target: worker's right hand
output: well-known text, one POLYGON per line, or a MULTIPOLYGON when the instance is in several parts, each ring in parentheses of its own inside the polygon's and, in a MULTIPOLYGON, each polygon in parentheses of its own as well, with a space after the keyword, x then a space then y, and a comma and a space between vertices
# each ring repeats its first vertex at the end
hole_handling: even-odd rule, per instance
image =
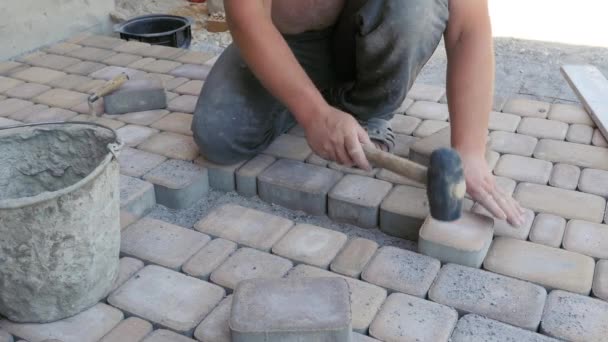
POLYGON ((306 123, 302 124, 305 131, 308 142, 313 151, 323 158, 328 160, 335 161, 343 165, 350 166, 354 165, 362 169, 367 170, 371 169, 370 165, 362 149, 362 144, 372 144, 367 133, 359 124, 353 116, 334 107, 326 105, 318 112, 306 123))

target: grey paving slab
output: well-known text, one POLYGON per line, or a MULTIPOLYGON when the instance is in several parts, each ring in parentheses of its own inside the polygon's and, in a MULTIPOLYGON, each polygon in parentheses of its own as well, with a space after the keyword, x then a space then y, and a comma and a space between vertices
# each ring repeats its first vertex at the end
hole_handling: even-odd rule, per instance
POLYGON ((421 119, 427 119, 443 121, 447 120, 449 116, 448 108, 447 105, 435 102, 423 101, 416 101, 406 110, 406 114, 410 116, 417 117, 421 119))
POLYGON ((134 147, 140 144, 145 141, 150 137, 159 132, 158 130, 143 126, 135 125, 127 125, 118 129, 117 133, 120 139, 124 142, 125 146, 134 147))
POLYGON ((387 234, 411 240, 417 240, 420 227, 421 227, 424 220, 430 213, 428 201, 425 189, 403 185, 394 187, 381 204, 380 209, 380 229, 387 234))
POLYGON ((151 110, 147 111, 133 112, 117 115, 106 115, 107 118, 119 120, 129 124, 131 124, 143 126, 147 126, 151 125, 169 114, 169 111, 161 109, 156 110, 151 110))
POLYGON ((592 143, 594 146, 603 147, 608 147, 608 143, 603 135, 599 129, 594 129, 594 132, 592 138, 592 143))
POLYGON ((223 299, 220 303, 199 325, 194 332, 194 336, 198 341, 213 342, 232 342, 231 333, 229 325, 230 314, 232 305, 232 294, 223 299))
POLYGON ((390 121, 394 132, 400 134, 404 134, 411 135, 422 121, 421 119, 415 117, 404 115, 395 115, 390 121))
POLYGON ((262 155, 258 155, 241 166, 235 173, 236 189, 239 194, 243 196, 250 197, 256 196, 258 192, 257 185, 257 177, 273 163, 275 162, 276 158, 266 155, 260 154, 262 155))
POLYGON ((105 49, 112 49, 125 43, 127 41, 120 39, 106 36, 98 35, 92 35, 85 38, 78 43, 81 45, 90 46, 105 49))
POLYGON ((372 179, 379 170, 378 168, 374 168, 374 167, 370 170, 369 171, 361 169, 357 167, 351 167, 342 165, 336 162, 330 162, 327 166, 332 169, 348 174, 370 177, 372 177, 372 179))
POLYGON ((414 131, 412 135, 419 138, 425 138, 449 126, 449 123, 445 121, 431 120, 424 120, 421 124, 417 126, 416 130, 414 131))
POLYGON ((264 152, 266 154, 271 155, 277 158, 283 158, 304 161, 312 152, 312 151, 307 142, 306 138, 294 136, 289 134, 283 134, 275 139, 264 152))
POLYGON ((48 108, 35 113, 24 118, 23 122, 30 123, 60 122, 68 121, 74 117, 78 114, 75 112, 60 108, 48 108))
POLYGON ((557 342, 558 340, 536 333, 509 325, 501 322, 473 314, 467 314, 459 320, 451 337, 451 342, 508 342, 512 341, 523 342, 557 342))
POLYGON ((562 188, 568 190, 575 190, 578 184, 580 175, 582 170, 577 166, 566 164, 558 163, 554 165, 551 176, 548 183, 552 186, 562 188))
POLYGON ((518 126, 521 121, 521 117, 517 115, 492 111, 490 114, 489 119, 488 128, 491 130, 496 130, 510 132, 515 132, 518 126))
POLYGON ((66 54, 67 56, 74 57, 79 59, 91 61, 95 62, 99 62, 115 54, 116 53, 110 50, 101 49, 93 47, 88 47, 84 46, 84 47, 77 49, 69 51, 66 54))
POLYGON ((155 193, 153 184, 132 177, 121 175, 120 178, 120 193, 121 209, 130 213, 138 217, 144 216, 147 213, 156 205, 155 193))
POLYGON ((183 335, 179 334, 169 330, 160 329, 154 331, 145 338, 142 342, 196 342, 196 341, 183 335))
POLYGON ((207 169, 191 162, 180 160, 167 160, 144 175, 144 180, 154 184, 157 203, 173 209, 184 209, 190 207, 206 196, 209 190, 209 178, 207 169))
POLYGON ((122 257, 119 261, 119 267, 118 274, 114 283, 114 284, 109 292, 110 293, 117 289, 117 288, 121 286, 129 279, 142 268, 144 267, 143 261, 134 258, 128 257, 122 257))
POLYGON ((586 255, 599 259, 608 259, 608 225, 593 223, 580 220, 570 220, 567 224, 563 239, 563 248, 567 250, 586 255))
POLYGON ((538 142, 537 138, 526 135, 501 131, 494 131, 490 133, 490 144, 489 148, 497 152, 519 155, 529 157, 532 155, 538 142))
POLYGON ((578 185, 578 190, 588 193, 598 195, 604 197, 608 197, 608 171, 589 168, 585 168, 581 173, 578 185))
POLYGON ((245 163, 241 162, 235 164, 227 165, 221 165, 213 163, 207 160, 201 156, 195 160, 195 164, 196 163, 203 166, 208 170, 209 176, 209 183, 211 187, 218 190, 227 192, 236 190, 236 178, 235 174, 238 169, 245 163))
POLYGON ((569 128, 568 124, 558 121, 542 119, 538 118, 526 117, 521 120, 517 130, 517 133, 535 137, 540 139, 545 138, 547 139, 564 140, 567 134, 569 128))
POLYGON ((541 213, 535 217, 529 236, 530 241, 536 243, 558 248, 561 246, 566 225, 566 220, 558 215, 548 214, 541 213))
POLYGON ((326 269, 343 247, 347 240, 347 236, 340 232, 307 224, 299 224, 294 227, 280 240, 273 246, 272 252, 293 261, 295 263, 303 263, 326 269))
POLYGON ((71 74, 75 74, 84 76, 88 76, 95 72, 96 72, 106 67, 107 65, 100 63, 88 61, 83 61, 73 65, 69 67, 64 69, 64 71, 71 74))
POLYGON ((355 278, 359 278, 363 270, 378 249, 378 244, 374 241, 358 237, 356 238, 350 239, 342 250, 336 257, 330 265, 331 271, 355 278))
POLYGON ((379 207, 381 203, 393 186, 388 182, 372 178, 356 175, 346 175, 331 190, 328 195, 329 199, 328 204, 328 216, 334 220, 352 224, 366 228, 373 228, 377 226, 379 221, 379 207))
POLYGON ((99 342, 139 342, 153 330, 152 324, 146 321, 136 317, 130 317, 120 322, 112 331, 111 331, 102 338, 99 342))
POLYGON ((167 158, 163 156, 128 147, 126 147, 121 150, 118 159, 120 166, 120 172, 125 175, 138 178, 155 168, 166 160, 167 158))
POLYGON ((172 113, 166 116, 165 116, 153 124, 152 123, 151 127, 170 132, 187 135, 192 135, 191 129, 193 116, 192 114, 182 113, 172 113))
POLYGON ((587 125, 581 124, 572 124, 569 128, 566 136, 566 140, 573 143, 586 144, 591 144, 592 139, 594 130, 593 127, 587 125))
POLYGON ((23 81, 12 78, 0 76, 0 93, 4 93, 20 85, 26 84, 23 81))
POLYGON ((12 78, 18 79, 23 81, 42 84, 46 84, 58 78, 62 77, 66 75, 66 73, 46 68, 36 67, 30 67, 32 68, 23 69, 13 73, 9 75, 12 78))
POLYGON ((170 75, 177 77, 183 77, 194 80, 205 80, 211 68, 207 65, 193 64, 184 64, 170 71, 170 75))
POLYGON ((608 260, 599 260, 596 265, 593 285, 592 287, 593 295, 606 301, 608 301, 608 260))
MULTIPOLYGON (((4 100, 0 101, 0 117, 7 117, 12 115, 17 112, 29 108, 35 105, 31 102, 19 99, 8 98, 4 100)), ((16 119, 18 118, 13 118, 16 119)))
POLYGON ((522 240, 527 240, 535 217, 534 211, 524 208, 523 223, 518 227, 513 226, 505 220, 495 219, 491 213, 477 202, 473 207, 471 211, 494 219, 494 236, 499 236, 512 238, 522 240))
POLYGON ((451 128, 447 127, 425 138, 421 139, 416 142, 410 147, 410 151, 409 158, 413 161, 419 163, 423 165, 428 166, 431 153, 435 150, 439 148, 446 147, 450 147, 451 135, 450 129, 451 128))
POLYGON ((173 112, 194 113, 194 111, 198 98, 197 96, 185 95, 181 95, 169 101, 167 109, 173 112))
POLYGON ((204 280, 208 280, 210 274, 226 260, 237 248, 237 244, 231 241, 220 238, 216 238, 208 243, 189 259, 182 267, 183 272, 191 276, 204 280))
POLYGON ((351 338, 352 342, 378 342, 379 340, 373 338, 366 335, 361 334, 354 332, 353 332, 351 336, 351 338))
POLYGON ((396 185, 406 185, 425 189, 426 185, 417 182, 388 170, 384 169, 380 169, 376 174, 376 178, 392 183, 396 185))

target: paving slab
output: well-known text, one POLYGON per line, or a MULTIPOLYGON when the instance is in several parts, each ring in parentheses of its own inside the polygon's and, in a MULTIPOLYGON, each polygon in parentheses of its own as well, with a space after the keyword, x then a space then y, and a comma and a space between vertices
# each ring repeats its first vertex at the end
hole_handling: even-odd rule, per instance
POLYGON ((547 139, 541 139, 534 152, 534 157, 536 158, 558 163, 563 163, 570 164, 586 168, 591 168, 608 170, 608 149, 601 147, 578 144, 547 139))
POLYGON ((4 100, 0 101, 0 117, 6 117, 11 116, 15 113, 33 106, 34 104, 31 102, 19 99, 8 98, 4 100))
POLYGON ((148 320, 161 327, 166 328, 191 336, 194 329, 204 318, 221 300, 226 292, 220 287, 201 280, 178 273, 159 266, 150 265, 145 267, 109 296, 108 301, 111 305, 121 309, 128 314, 148 320))
POLYGON ((443 87, 419 83, 414 83, 407 93, 407 97, 417 101, 421 100, 424 101, 438 102, 446 93, 446 89, 443 87))
POLYGON ((192 135, 191 127, 193 115, 184 113, 171 113, 155 121, 151 126, 151 127, 164 131, 172 132, 185 135, 192 135))
POLYGON ((0 75, 4 76, 10 73, 15 71, 16 69, 21 68, 24 66, 23 64, 15 61, 0 61, 0 75))
POLYGON ((354 332, 353 332, 351 336, 351 338, 352 342, 379 342, 379 340, 373 338, 366 335, 361 334, 354 332))
POLYGON ((526 329, 536 331, 539 325, 547 293, 545 289, 537 285, 474 268, 467 267, 454 264, 448 264, 443 267, 429 292, 429 298, 434 301, 455 308, 462 314, 473 313, 526 329))
POLYGON ((234 290, 241 281, 256 278, 282 278, 293 266, 292 262, 284 258, 250 248, 241 248, 235 252, 219 267, 211 273, 210 280, 214 283, 219 285, 229 290, 234 290))
POLYGON ((77 44, 64 42, 59 42, 43 49, 45 52, 50 53, 56 54, 63 55, 68 52, 82 47, 83 46, 77 44))
POLYGON ((535 217, 529 236, 530 241, 552 247, 558 248, 561 246, 566 226, 566 220, 558 215, 548 214, 541 213, 535 217))
POLYGON ((127 41, 117 38, 100 35, 92 35, 85 38, 78 43, 81 45, 90 46, 105 49, 112 49, 125 43, 127 41))
POLYGON ((69 67, 64 69, 64 71, 71 74, 75 74, 84 76, 88 76, 95 72, 100 70, 106 67, 107 65, 100 63, 88 61, 83 61, 73 65, 69 67))
POLYGON ((209 235, 222 238, 233 241, 241 245, 258 249, 264 251, 269 252, 274 244, 282 238, 293 225, 293 222, 287 219, 252 209, 232 204, 225 204, 209 213, 205 218, 195 224, 195 229, 209 235))
POLYGON ((428 216, 430 212, 428 200, 425 189, 404 185, 400 185, 394 187, 382 202, 380 208, 380 230, 390 235, 399 237, 414 241, 418 239, 418 234, 424 220, 428 216))
POLYGON ((424 120, 416 129, 413 133, 413 136, 421 138, 425 138, 449 126, 449 123, 445 121, 431 120, 424 120))
MULTIPOLYGON (((15 80, 13 81, 19 82, 17 86, 8 89, 3 92, 9 97, 23 99, 28 100, 51 89, 51 87, 35 83, 24 83, 20 81, 15 80)), ((2 87, 2 82, 0 79, 0 90, 2 87)), ((4 85, 7 86, 6 82, 4 85)))
POLYGON ((187 161, 170 159, 159 165, 144 175, 143 179, 155 185, 156 199, 157 203, 172 209, 182 209, 189 208, 208 194, 209 188, 209 178, 207 169, 199 165, 187 161))
POLYGON ((275 139, 263 153, 279 158, 294 159, 292 160, 305 161, 312 151, 308 144, 306 138, 294 136, 289 134, 283 134, 275 139))
POLYGON ((576 190, 581 172, 581 169, 578 167, 573 165, 558 163, 554 165, 551 176, 548 183, 552 186, 561 188, 569 190, 576 190))
POLYGON ((322 158, 315 153, 313 152, 306 160, 306 162, 317 166, 323 167, 327 167, 330 162, 329 161, 322 158))
POLYGON ((100 62, 115 54, 115 52, 110 50, 84 46, 84 47, 66 52, 66 56, 68 56, 84 60, 95 62, 100 62))
POLYGON ((569 128, 565 139, 569 142, 583 144, 591 144, 593 134, 594 130, 593 127, 587 125, 581 124, 572 124, 569 128))
POLYGON ((122 175, 120 177, 120 197, 121 209, 134 215, 137 217, 142 217, 152 209, 156 204, 155 192, 153 184, 139 179, 122 175))
POLYGON ((30 102, 25 104, 20 102, 9 101, 9 100, 24 101, 16 99, 7 99, 6 102, 1 100, 0 105, 0 117, 3 115, 2 110, 6 111, 10 113, 8 116, 11 120, 24 121, 31 116, 35 116, 39 113, 48 109, 49 107, 45 105, 34 105, 30 102), (13 111, 15 107, 20 107, 22 106, 24 107, 16 111, 13 111), (1 107, 5 103, 9 103, 5 108, 1 107))
POLYGON ((137 258, 147 263, 157 264, 178 271, 183 264, 206 244, 211 240, 209 236, 193 230, 177 226, 163 221, 148 218, 144 218, 131 225, 121 233, 121 254, 127 256, 137 258))
POLYGON ((5 320, 0 320, 0 329, 4 329, 16 337, 32 341, 43 341, 47 339, 56 339, 66 342, 98 342, 102 337, 116 326, 124 317, 123 313, 119 310, 103 303, 99 303, 88 309, 74 316, 61 320, 50 323, 15 323, 5 320))
POLYGON ((344 222, 367 228, 373 228, 378 225, 379 217, 379 207, 381 203, 393 186, 388 182, 372 178, 356 175, 346 175, 331 190, 328 195, 329 199, 328 204, 328 216, 336 221, 344 222))
POLYGON ((141 67, 141 70, 154 73, 167 73, 176 68, 182 65, 181 63, 168 60, 161 59, 148 63, 141 67))
POLYGON ((134 69, 140 69, 147 64, 154 62, 157 59, 149 57, 148 58, 144 58, 137 60, 134 62, 128 65, 127 67, 134 69))
POLYGON ((494 223, 492 219, 478 214, 463 212, 462 216, 459 220, 451 222, 445 222, 433 219, 429 215, 420 229, 418 244, 418 248, 419 252, 437 259, 444 263, 454 263, 466 266, 477 268, 481 266, 491 244, 493 235, 493 227, 494 223))
POLYGON ((260 198, 265 201, 283 206, 293 210, 300 210, 313 215, 325 215, 327 211, 327 195, 330 190, 339 180, 343 176, 340 172, 292 160, 282 159, 276 162, 258 176, 258 190, 260 198))
POLYGON ((196 342, 195 340, 180 334, 174 332, 169 330, 160 329, 154 331, 145 338, 142 342, 196 342))
POLYGON ((20 125, 21 123, 22 122, 18 121, 1 117, 0 118, 0 127, 6 127, 16 125, 20 125))
POLYGON ((489 116, 488 128, 493 131, 495 130, 502 131, 510 132, 514 133, 519 125, 522 119, 520 116, 512 114, 498 112, 492 111, 489 116))
POLYGON ((173 77, 172 79, 164 81, 164 86, 167 91, 169 91, 173 90, 182 85, 190 81, 189 79, 181 77, 173 77))
POLYGON ((453 308, 405 294, 395 293, 389 296, 370 327, 370 335, 384 341, 425 342, 447 342, 458 320, 458 313, 453 308))
POLYGON ((550 110, 551 104, 544 102, 526 99, 524 98, 512 98, 507 101, 502 108, 502 112, 516 114, 521 116, 542 118, 546 118, 550 110))
POLYGON ((510 178, 518 181, 542 184, 546 184, 549 180, 553 166, 551 162, 516 155, 506 154, 501 156, 494 170, 494 174, 501 176, 510 178))
POLYGON ((333 261, 330 266, 331 271, 355 278, 359 278, 363 270, 374 255, 379 246, 375 241, 357 237, 357 238, 350 239, 346 245, 333 261))
POLYGON ((234 164, 226 165, 222 165, 210 162, 201 156, 195 160, 195 163, 204 167, 209 171, 209 183, 211 187, 217 190, 228 192, 236 190, 236 178, 235 173, 245 162, 241 162, 234 164))
POLYGON ((11 74, 10 77, 18 79, 23 81, 35 83, 46 84, 58 78, 62 77, 66 75, 66 73, 46 68, 36 67, 32 67, 30 68, 24 69, 11 74))
POLYGON ((582 124, 590 126, 595 128, 595 125, 589 114, 585 110, 582 106, 578 105, 558 104, 552 104, 551 107, 548 118, 554 120, 561 121, 570 124, 582 124))
POLYGON ((18 86, 24 84, 24 82, 23 81, 12 78, 0 76, 0 93, 5 93, 5 92, 18 86))
POLYGON ((599 129, 594 129, 594 132, 592 138, 592 144, 595 146, 604 147, 608 147, 608 143, 603 135, 599 129))
MULTIPOLYGON (((505 220, 498 220, 486 209, 477 202, 472 208, 472 212, 480 214, 493 219, 494 221, 494 236, 499 236, 508 237, 521 240, 527 240, 535 217, 534 211, 524 208, 523 223, 521 226, 517 227, 513 226, 505 220)), ((506 193, 510 195, 510 192, 506 193)))
POLYGON ((198 341, 213 342, 232 342, 231 333, 229 323, 233 294, 223 299, 220 303, 201 323, 194 332, 194 336, 198 341))
POLYGON ((181 95, 169 101, 167 109, 173 112, 194 113, 195 107, 198 100, 198 96, 186 95, 181 95))
POLYGON ((420 101, 416 101, 406 110, 406 114, 410 116, 417 117, 424 120, 433 120, 444 121, 448 119, 449 115, 448 106, 444 104, 436 103, 438 102, 420 101))
POLYGON ((327 166, 331 169, 341 172, 345 174, 359 175, 360 176, 371 177, 373 178, 379 170, 378 168, 374 168, 374 167, 369 171, 364 170, 357 167, 356 166, 352 167, 345 166, 340 164, 336 162, 330 162, 327 166))
POLYGON ((451 147, 451 135, 450 128, 448 127, 439 131, 432 135, 425 138, 419 140, 411 145, 410 149, 409 158, 413 161, 419 163, 423 165, 428 166, 431 153, 435 150, 440 148, 447 147, 451 147))
POLYGON ((440 268, 440 261, 431 257, 390 246, 386 246, 379 249, 374 257, 362 273, 362 279, 370 283, 386 288, 391 292, 401 292, 423 298, 425 297, 440 268))
POLYGON ((174 91, 180 94, 185 95, 189 95, 196 96, 200 95, 203 85, 204 82, 199 80, 191 80, 175 88, 174 91))
POLYGON ((182 266, 182 271, 191 276, 204 280, 208 280, 210 274, 226 260, 237 248, 237 244, 231 241, 220 238, 217 238, 206 244, 182 266))
POLYGON ((124 147, 118 157, 118 159, 120 166, 120 172, 125 175, 138 178, 142 176, 164 162, 167 158, 163 156, 151 153, 128 147, 124 147))
POLYGON ((114 284, 109 292, 109 294, 121 286, 137 272, 144 267, 143 261, 134 258, 128 257, 122 257, 119 261, 119 269, 118 274, 115 280, 114 284))
POLYGON ((545 138, 547 139, 564 140, 569 128, 568 124, 558 121, 536 118, 526 117, 521 120, 516 133, 532 136, 540 139, 545 138))
POLYGON ((68 75, 58 78, 50 82, 49 85, 53 87, 81 92, 79 89, 83 88, 87 89, 87 91, 91 89, 90 84, 94 81, 99 81, 85 76, 72 74, 68 74, 68 75))
POLYGON ((392 153, 398 156, 405 158, 409 157, 410 146, 411 146, 420 139, 408 135, 400 134, 395 134, 395 145, 394 149, 392 153))
POLYGON ((138 54, 139 51, 144 50, 152 46, 150 44, 137 41, 128 41, 124 43, 113 48, 114 51, 128 53, 138 54))
POLYGON ((98 117, 87 114, 81 114, 77 116, 72 118, 71 117, 71 121, 75 121, 94 122, 106 127, 116 130, 121 127, 125 126, 125 123, 120 121, 109 119, 102 117, 98 117))
POLYGON ((536 333, 509 325, 495 320, 489 319, 479 315, 473 314, 467 314, 459 320, 451 337, 451 342, 508 342, 512 341, 523 342, 558 342, 558 340, 536 333))
POLYGON ((143 126, 149 126, 160 120, 169 114, 169 111, 160 109, 161 110, 155 110, 136 112, 127 113, 119 115, 103 115, 108 118, 122 121, 126 123, 131 124, 143 126))
POLYGON ((125 53, 118 53, 116 54, 111 56, 103 60, 102 63, 114 66, 118 66, 125 67, 134 62, 142 58, 141 56, 125 53))
POLYGON ((236 190, 241 196, 250 197, 256 196, 258 192, 257 185, 257 177, 277 160, 274 157, 262 154, 261 154, 248 161, 236 170, 235 174, 236 190))
POLYGON ((399 115, 405 115, 405 114, 407 110, 415 101, 411 99, 406 97, 401 104, 395 111, 394 114, 399 115))
POLYGON ((608 171, 589 168, 585 168, 587 169, 582 170, 578 185, 579 190, 587 193, 594 194, 604 197, 608 197, 608 171))
POLYGON ((162 132, 152 136, 140 144, 138 148, 145 151, 162 155, 168 158, 191 161, 195 159, 199 153, 198 147, 191 136, 184 135, 168 132, 162 132))
POLYGON ((173 69, 170 73, 171 75, 177 77, 182 77, 187 78, 193 80, 205 80, 207 76, 211 69, 208 65, 190 64, 185 64, 173 69))
POLYGON ((550 336, 574 342, 598 342, 605 341, 606 336, 608 336, 608 303, 603 301, 572 293, 557 290, 551 292, 548 297, 541 325, 541 332, 550 336))
POLYGON ((601 224, 583 221, 581 220, 570 220, 567 224, 563 239, 563 248, 570 251, 590 256, 597 259, 608 259, 608 225, 601 224))
POLYGON ((593 258, 576 253, 521 240, 500 237, 495 239, 484 262, 484 268, 493 272, 539 284, 549 289, 560 289, 588 295, 591 289, 595 264, 593 258))
POLYGON ((350 295, 352 315, 352 330, 361 333, 365 333, 385 300, 387 296, 387 291, 381 287, 348 277, 310 266, 301 264, 297 266, 289 272, 287 279, 314 277, 339 277, 345 280, 348 284, 351 295, 350 295))
POLYGON ((184 54, 174 59, 182 63, 193 64, 203 64, 207 61, 214 57, 214 54, 206 52, 193 51, 189 51, 184 54))
POLYGON ((534 153, 538 140, 537 138, 526 135, 500 131, 494 131, 490 133, 490 141, 489 148, 497 152, 502 153, 512 154, 529 157, 534 153))
POLYGON ((67 121, 74 117, 79 115, 75 112, 60 108, 49 108, 32 114, 25 117, 23 121, 27 123, 33 123, 56 122, 62 122, 67 121))
POLYGON ((384 169, 380 169, 376 174, 376 178, 392 183, 396 185, 406 185, 421 188, 425 188, 426 186, 425 184, 419 183, 408 178, 400 175, 388 170, 384 169))
POLYGON ((91 73, 89 76, 96 79, 106 80, 110 80, 122 74, 126 74, 131 79, 136 79, 146 74, 141 71, 131 68, 125 67, 111 66, 107 66, 103 68, 91 73))
POLYGON ((151 323, 136 317, 129 317, 118 324, 115 328, 102 338, 99 342, 139 342, 145 338, 145 336, 152 332, 153 328, 151 323))
POLYGON ((62 70, 81 61, 80 59, 59 55, 48 53, 50 54, 38 54, 34 56, 27 58, 24 62, 37 67, 42 67, 57 70, 62 70))
POLYGON ((411 135, 422 121, 421 119, 415 117, 404 115, 394 115, 390 122, 392 126, 393 131, 398 134, 402 134, 411 135))
POLYGON ((595 273, 594 278, 592 289, 593 295, 608 302, 608 260, 599 260, 596 265, 595 273))
POLYGON ((534 211, 558 215, 567 219, 580 219, 599 223, 603 221, 606 204, 606 200, 600 196, 579 192, 529 183, 520 183, 516 189, 514 197, 521 205, 534 211))
POLYGON ((289 259, 296 264, 303 263, 326 269, 343 247, 347 240, 347 236, 340 232, 307 224, 298 224, 293 228, 280 240, 273 246, 272 251, 273 253, 289 259))
POLYGON ((143 126, 135 125, 127 125, 120 128, 116 131, 120 139, 124 142, 125 146, 132 147, 139 145, 146 140, 152 136, 158 133, 159 131, 155 129, 143 126))

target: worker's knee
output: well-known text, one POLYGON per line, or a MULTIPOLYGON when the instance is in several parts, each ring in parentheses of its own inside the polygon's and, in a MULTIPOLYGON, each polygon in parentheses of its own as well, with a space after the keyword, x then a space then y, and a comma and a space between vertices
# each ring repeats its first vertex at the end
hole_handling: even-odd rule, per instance
POLYGON ((204 108, 200 111, 195 113, 192 124, 192 129, 194 141, 198 145, 201 155, 206 159, 214 163, 222 165, 228 165, 240 162, 255 154, 253 144, 248 144, 243 141, 239 141, 238 137, 235 133, 235 127, 230 127, 235 123, 229 122, 226 115, 216 115, 211 108, 204 108))

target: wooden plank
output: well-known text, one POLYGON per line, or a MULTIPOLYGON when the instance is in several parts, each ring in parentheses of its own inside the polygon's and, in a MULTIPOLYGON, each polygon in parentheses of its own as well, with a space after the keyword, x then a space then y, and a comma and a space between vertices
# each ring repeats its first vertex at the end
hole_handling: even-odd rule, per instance
POLYGON ((608 138, 608 81, 600 71, 595 67, 591 65, 564 65, 561 69, 562 73, 593 120, 605 138, 608 138))

